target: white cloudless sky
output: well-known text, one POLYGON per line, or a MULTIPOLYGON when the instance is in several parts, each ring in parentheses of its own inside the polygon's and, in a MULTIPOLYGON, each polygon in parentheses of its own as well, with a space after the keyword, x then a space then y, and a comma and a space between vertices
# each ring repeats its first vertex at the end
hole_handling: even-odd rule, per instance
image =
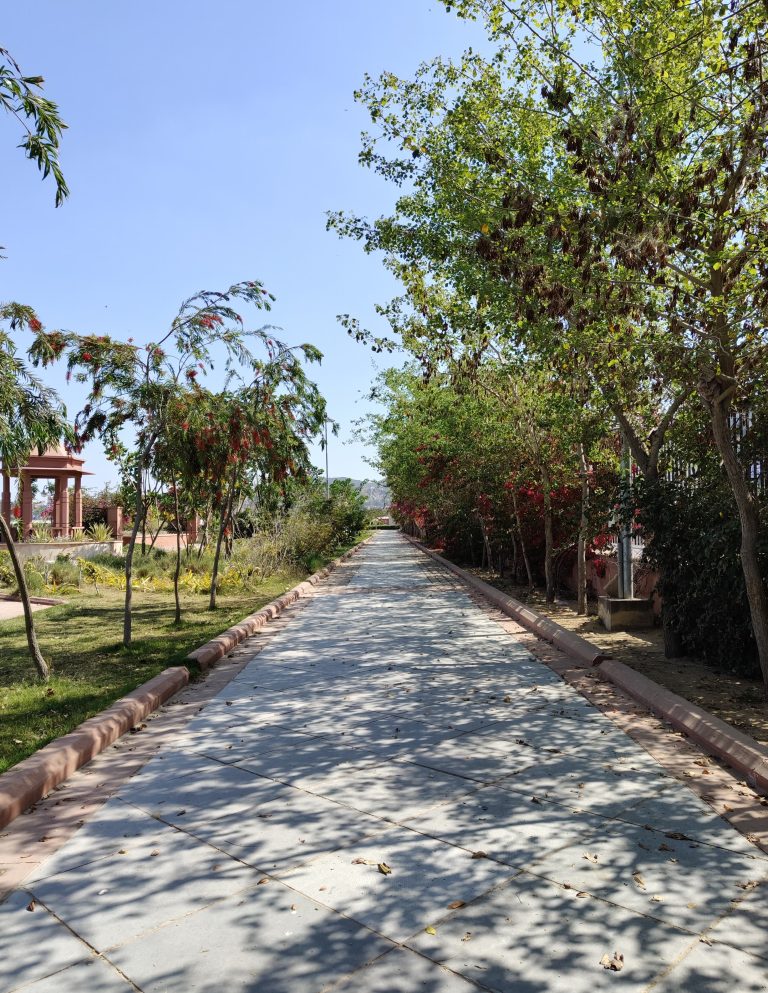
MULTIPOLYGON (((378 366, 389 363, 347 338, 335 315, 348 312, 377 328, 373 305, 395 295, 398 287, 375 257, 325 231, 325 212, 342 208, 373 217, 390 212, 398 191, 358 165, 359 135, 369 122, 352 97, 366 72, 412 75, 420 61, 439 55, 456 55, 479 40, 479 29, 455 18, 433 0, 300 0, 288 4, 262 0, 166 0, 98 3, 94 0, 28 0, 5 9, 1 42, 28 73, 46 77, 45 94, 57 102, 67 125, 60 157, 72 196, 54 210, 54 188, 16 148, 19 133, 9 115, 0 115, 0 157, 3 163, 0 298, 32 304, 47 327, 134 337, 139 342, 159 337, 183 300, 199 289, 221 289, 241 279, 260 278, 278 299, 270 316, 252 321, 279 324, 286 342, 310 341, 324 351, 324 362, 311 370, 342 430, 330 445, 330 475, 373 478, 363 445, 350 441, 352 423, 369 409, 365 396, 378 366)), ((65 385, 63 367, 46 374, 74 414, 84 400, 80 387, 65 385)), ((84 451, 96 485, 116 477, 98 444, 84 451)), ((315 447, 314 460, 321 467, 325 457, 315 447)))

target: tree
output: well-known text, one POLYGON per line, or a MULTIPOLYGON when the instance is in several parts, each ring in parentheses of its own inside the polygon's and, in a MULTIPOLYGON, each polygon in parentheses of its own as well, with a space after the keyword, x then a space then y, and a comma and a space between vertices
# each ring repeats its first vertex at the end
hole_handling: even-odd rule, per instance
POLYGON ((768 78, 764 72, 768 49, 768 15, 764 6, 745 0, 728 5, 708 1, 692 9, 666 0, 650 3, 583 3, 465 4, 465 8, 488 12, 490 29, 527 54, 529 43, 519 43, 520 31, 539 23, 541 33, 539 65, 548 69, 547 100, 567 106, 560 130, 572 176, 586 178, 592 196, 584 223, 605 247, 603 257, 621 265, 636 281, 654 287, 672 337, 688 369, 699 400, 708 411, 712 435, 734 498, 740 522, 740 553, 754 636, 768 694, 768 594, 759 555, 761 525, 757 500, 733 436, 731 412, 744 407, 766 378, 768 283, 768 78), (587 32, 596 58, 588 63, 577 55, 578 35, 587 32))
MULTIPOLYGON (((436 288, 449 287, 517 348, 586 372, 623 431, 639 469, 650 481, 658 478, 663 443, 680 409, 694 395, 709 409, 711 430, 731 487, 741 522, 741 554, 754 631, 768 687, 768 601, 758 555, 760 516, 729 426, 730 409, 739 409, 760 385, 766 369, 765 309, 768 304, 766 165, 768 138, 768 84, 763 73, 766 50, 766 11, 748 0, 727 6, 709 1, 692 8, 665 0, 624 3, 467 0, 446 6, 485 20, 498 51, 490 60, 471 53, 455 65, 438 59, 407 82, 388 74, 367 82, 359 94, 381 135, 364 139, 362 161, 405 187, 394 216, 373 223, 334 214, 331 224, 377 251, 405 285, 405 305, 390 309, 417 349, 432 331, 434 345, 444 337, 445 309, 431 310, 436 288)), ((470 334, 463 346, 478 352, 489 338, 470 334)))
MULTIPOLYGON (((292 349, 272 338, 268 339, 268 358, 249 367, 249 379, 216 394, 203 390, 198 384, 176 396, 169 405, 164 433, 159 437, 153 459, 153 472, 170 483, 175 502, 178 523, 178 496, 195 512, 217 517, 218 523, 210 590, 210 610, 215 608, 219 565, 225 538, 231 537, 235 515, 242 499, 252 496, 259 481, 267 477, 281 483, 290 476, 303 476, 310 466, 306 441, 321 429, 325 415, 325 404, 315 384, 308 379, 300 360, 320 361, 320 352, 306 344, 292 349)), ((181 549, 177 541, 177 577, 181 549)), ((180 609, 177 595, 177 620, 180 609)))
MULTIPOLYGON (((274 338, 270 326, 246 331, 243 318, 233 306, 239 300, 261 310, 270 310, 273 298, 257 280, 237 283, 224 292, 201 291, 183 303, 168 329, 157 340, 140 347, 131 340, 122 343, 105 335, 78 335, 55 331, 36 342, 33 350, 34 360, 42 365, 53 361, 66 350, 68 375, 90 385, 89 401, 75 418, 75 444, 79 447, 96 436, 104 441, 109 455, 132 481, 134 503, 132 532, 126 551, 125 577, 126 587, 123 633, 123 644, 127 647, 131 644, 132 566, 137 537, 146 511, 145 492, 156 446, 167 428, 169 407, 184 388, 206 374, 219 354, 223 355, 226 376, 237 377, 244 368, 256 375, 264 365, 249 348, 250 342, 261 343, 267 355, 267 366, 287 348, 274 338)), ((309 345, 301 346, 309 356, 319 354, 309 345)))
MULTIPOLYGON (((18 356, 15 345, 8 332, 0 329, 0 461, 7 470, 24 465, 33 450, 42 450, 66 437, 69 432, 64 409, 56 394, 37 379, 18 356)), ((26 634, 31 658, 41 679, 48 680, 50 669, 41 651, 37 640, 26 581, 9 525, 0 513, 0 533, 10 556, 24 612, 26 634)), ((31 308, 12 303, 0 306, 0 319, 13 331, 25 329, 38 336, 42 333, 42 325, 31 308)))

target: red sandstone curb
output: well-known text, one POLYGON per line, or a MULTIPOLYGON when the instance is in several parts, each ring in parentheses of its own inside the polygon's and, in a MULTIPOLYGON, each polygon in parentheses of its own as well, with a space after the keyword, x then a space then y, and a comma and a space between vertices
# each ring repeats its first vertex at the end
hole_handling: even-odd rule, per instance
POLYGON ((610 658, 585 639, 568 631, 473 576, 406 534, 410 542, 444 566, 522 625, 586 666, 595 667, 601 677, 617 686, 667 723, 686 734, 688 738, 708 753, 719 758, 741 774, 754 789, 768 794, 768 749, 730 725, 619 661, 610 658))
POLYGON ((189 672, 184 666, 167 669, 113 704, 101 713, 85 721, 70 733, 50 743, 0 776, 0 828, 5 826, 142 720, 189 682, 189 672))
POLYGON ((514 619, 524 627, 561 650, 585 667, 594 667, 610 656, 582 637, 571 632, 492 586, 474 576, 408 535, 403 535, 416 547, 452 572, 468 585, 484 596, 503 612, 514 619))
POLYGON ((743 775, 751 787, 768 793, 768 749, 725 722, 617 660, 607 660, 599 666, 600 675, 616 685, 674 727, 684 732, 691 740, 710 753, 720 758, 743 775))
POLYGON ((355 554, 365 544, 372 539, 369 537, 360 542, 337 559, 258 611, 250 615, 212 640, 188 654, 187 659, 198 664, 203 673, 231 652, 235 647, 277 616, 287 607, 294 603, 302 596, 309 592, 343 562, 355 554))
MULTIPOLYGON (((39 604, 51 606, 66 603, 66 600, 62 598, 42 597, 36 596, 29 596, 30 603, 35 604, 39 604)), ((21 603, 21 598, 18 596, 4 595, 0 595, 0 600, 8 602, 21 603)))

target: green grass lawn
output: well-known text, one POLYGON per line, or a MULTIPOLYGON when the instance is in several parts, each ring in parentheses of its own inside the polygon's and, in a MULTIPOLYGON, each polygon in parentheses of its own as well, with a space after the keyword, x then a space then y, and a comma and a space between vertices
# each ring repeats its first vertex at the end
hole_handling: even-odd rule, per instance
POLYGON ((121 646, 123 591, 103 588, 99 594, 85 591, 62 604, 35 613, 35 623, 43 654, 54 669, 50 683, 40 684, 28 656, 22 617, 0 623, 0 773, 55 738, 68 732, 168 666, 184 664, 186 654, 286 591, 306 576, 297 574, 269 577, 252 592, 218 596, 218 610, 207 611, 207 596, 191 595, 184 596, 182 625, 174 627, 172 597, 165 593, 134 591, 133 644, 128 651, 121 646))

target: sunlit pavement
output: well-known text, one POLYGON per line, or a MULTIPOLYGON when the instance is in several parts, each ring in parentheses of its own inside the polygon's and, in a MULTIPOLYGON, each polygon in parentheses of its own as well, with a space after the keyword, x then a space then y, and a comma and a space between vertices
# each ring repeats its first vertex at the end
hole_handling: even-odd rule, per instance
POLYGON ((417 993, 636 991, 710 993, 768 991, 768 933, 767 858, 506 632, 470 600, 459 583, 393 532, 381 532, 347 567, 348 582, 327 583, 178 737, 0 907, 0 990, 36 993, 237 993, 417 993))

